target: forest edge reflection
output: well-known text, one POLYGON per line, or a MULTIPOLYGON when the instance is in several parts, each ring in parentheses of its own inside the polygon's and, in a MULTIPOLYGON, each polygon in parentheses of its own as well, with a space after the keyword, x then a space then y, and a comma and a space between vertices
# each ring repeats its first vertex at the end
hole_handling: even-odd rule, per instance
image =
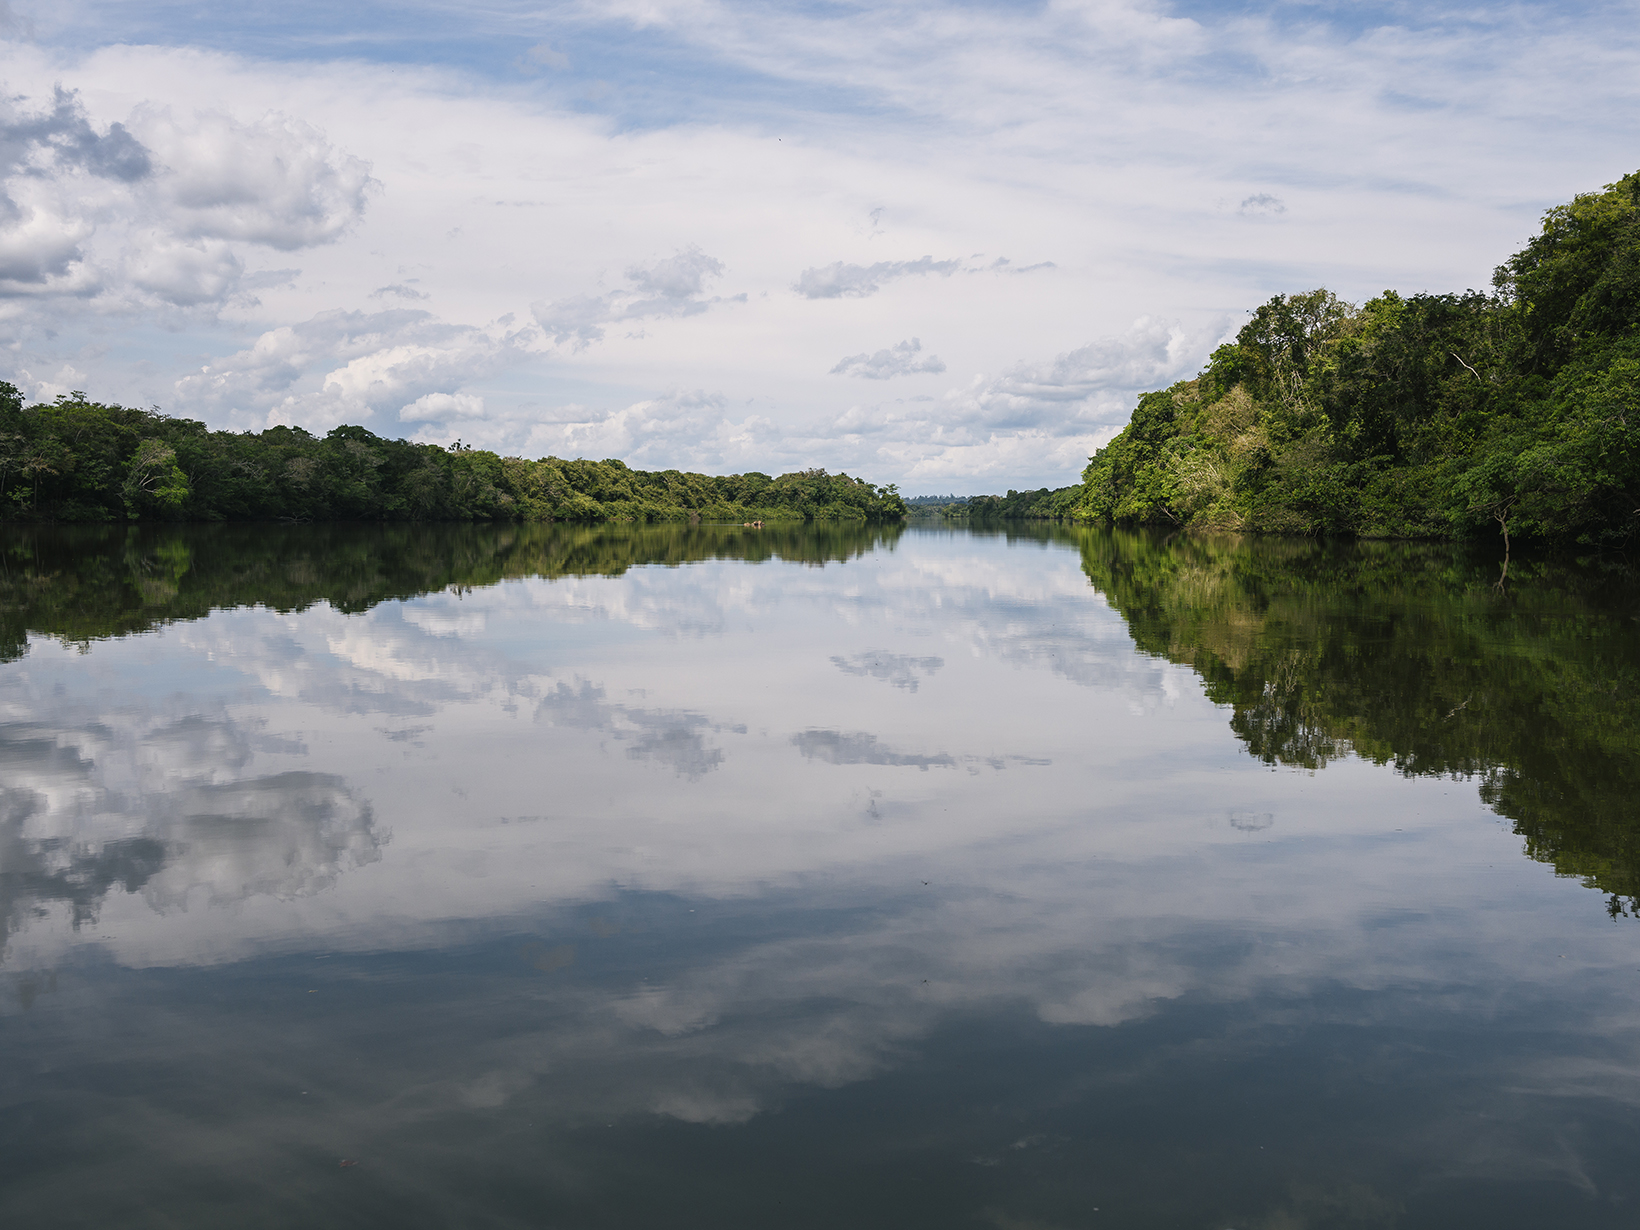
MULTIPOLYGON (((1511 822, 1530 856, 1604 894, 1613 917, 1640 914, 1640 847, 1633 799, 1640 796, 1640 651, 1635 578, 1625 567, 1516 560, 1508 586, 1498 586, 1495 562, 1460 545, 1201 536, 1034 524, 989 532, 1077 549, 1087 578, 1125 621, 1139 651, 1195 670, 1210 699, 1231 709, 1230 727, 1251 753, 1269 764, 1314 770, 1351 753, 1410 776, 1477 778, 1483 802, 1511 822)), ((295 612, 322 601, 350 613, 440 590, 478 588, 510 579, 621 575, 631 567, 724 559, 825 565, 893 546, 909 530, 899 525, 587 527, 527 524, 427 526, 151 526, 7 530, 0 568, 0 662, 24 656, 31 634, 81 646, 248 604, 295 612)))

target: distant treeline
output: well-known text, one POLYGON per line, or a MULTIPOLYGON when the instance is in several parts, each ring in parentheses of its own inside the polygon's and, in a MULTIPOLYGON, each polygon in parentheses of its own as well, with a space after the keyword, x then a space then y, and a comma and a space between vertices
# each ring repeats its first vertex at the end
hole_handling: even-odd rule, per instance
POLYGON ((202 423, 144 410, 92 402, 77 393, 27 407, 13 385, 0 382, 0 520, 57 522, 294 520, 655 522, 776 520, 877 521, 903 518, 906 508, 896 490, 815 468, 774 478, 757 472, 726 476, 633 470, 621 462, 503 457, 493 452, 384 439, 359 426, 340 426, 320 438, 296 426, 241 433, 208 430, 202 423))
POLYGON ((1355 308, 1324 289, 1270 299, 1197 377, 1142 396, 1127 428, 1093 457, 1078 486, 973 500, 946 515, 1026 517, 1283 533, 1410 537, 1463 536, 1480 532, 1609 546, 1630 542, 1640 530, 1640 172, 1548 212, 1539 235, 1496 270, 1493 294, 1383 295, 1355 308))
POLYGON ((969 497, 961 506, 946 508, 944 515, 950 518, 964 518, 974 521, 983 521, 992 519, 1011 520, 1077 520, 1077 505, 1082 490, 1079 485, 1055 490, 1047 488, 1023 492, 1010 489, 1005 496, 988 495, 969 497))

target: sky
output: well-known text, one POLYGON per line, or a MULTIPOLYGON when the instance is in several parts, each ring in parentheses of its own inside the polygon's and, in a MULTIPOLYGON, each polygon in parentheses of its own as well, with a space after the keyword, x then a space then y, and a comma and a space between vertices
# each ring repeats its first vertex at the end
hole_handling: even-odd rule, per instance
POLYGON ((233 5, 134 0, 0 0, 0 376, 39 401, 74 391, 240 430, 359 423, 384 436, 719 473, 827 467, 924 495, 1066 485, 1125 422, 1139 393, 1187 377, 1270 296, 1324 285, 1346 298, 1488 288, 1493 268, 1532 234, 1544 209, 1640 168, 1640 0, 1598 4, 998 2, 743 4, 721 0, 233 5))

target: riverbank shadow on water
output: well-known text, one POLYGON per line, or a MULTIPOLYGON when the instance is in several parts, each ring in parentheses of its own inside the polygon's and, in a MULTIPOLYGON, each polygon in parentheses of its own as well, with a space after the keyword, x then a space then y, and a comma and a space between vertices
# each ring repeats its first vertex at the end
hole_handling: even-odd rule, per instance
POLYGON ((1625 561, 1518 558, 1503 584, 1495 557, 1459 544, 1134 534, 1088 533, 1079 542, 1086 575, 1126 621, 1139 650, 1188 666, 1203 679, 1209 698, 1232 708, 1231 725, 1250 753, 1270 764, 1317 770, 1342 756, 1357 755, 1410 776, 1478 778, 1483 800, 1514 823, 1532 856, 1606 894, 1612 914, 1634 913, 1640 897, 1640 585, 1625 561))
POLYGON ((171 621, 201 618, 216 610, 248 605, 295 612, 321 601, 347 613, 454 587, 484 587, 512 579, 593 576, 619 577, 632 567, 731 559, 755 562, 778 560, 821 566, 894 544, 902 527, 847 523, 807 524, 793 522, 763 526, 583 526, 540 523, 371 525, 344 523, 313 525, 262 524, 23 527, 0 527, 0 662, 22 654, 29 632, 78 643, 141 632, 171 621))

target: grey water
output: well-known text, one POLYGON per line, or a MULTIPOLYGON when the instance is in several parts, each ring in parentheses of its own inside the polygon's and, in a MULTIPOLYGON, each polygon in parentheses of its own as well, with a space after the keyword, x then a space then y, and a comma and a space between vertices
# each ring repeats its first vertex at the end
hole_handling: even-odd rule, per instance
POLYGON ((1500 561, 1453 547, 1185 538, 1066 529, 293 527, 6 530, 0 603, 0 1225, 38 1227, 1201 1227, 1605 1227, 1640 1223, 1640 627, 1633 575, 1612 561, 1500 561))

